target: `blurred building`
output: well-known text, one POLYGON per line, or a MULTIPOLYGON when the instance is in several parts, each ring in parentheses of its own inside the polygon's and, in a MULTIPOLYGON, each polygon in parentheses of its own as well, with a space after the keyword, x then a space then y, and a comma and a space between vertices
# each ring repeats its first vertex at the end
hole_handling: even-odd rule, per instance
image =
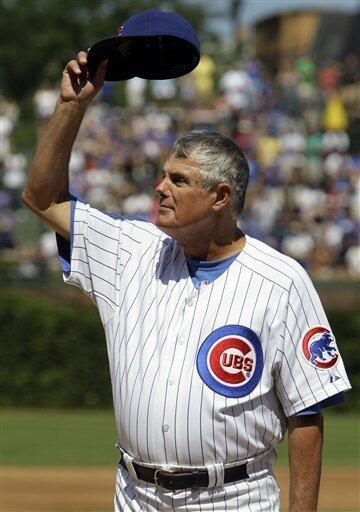
POLYGON ((279 13, 262 19, 255 24, 255 46, 258 57, 271 68, 274 72, 286 68, 288 62, 304 55, 311 55, 316 64, 321 65, 333 59, 340 60, 347 54, 358 54, 360 50, 359 39, 360 13, 352 14, 340 12, 324 12, 324 10, 307 12, 303 11, 296 11, 279 13))

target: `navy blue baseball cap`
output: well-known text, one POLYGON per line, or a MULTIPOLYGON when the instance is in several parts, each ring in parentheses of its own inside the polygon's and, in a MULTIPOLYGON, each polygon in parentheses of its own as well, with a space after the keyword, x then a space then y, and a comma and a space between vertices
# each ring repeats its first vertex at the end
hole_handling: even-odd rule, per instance
POLYGON ((127 20, 119 27, 117 36, 103 39, 94 43, 88 51, 88 65, 90 73, 94 74, 98 65, 103 59, 108 58, 105 80, 110 81, 118 81, 130 79, 136 76, 145 79, 167 79, 179 77, 192 71, 200 61, 200 44, 197 34, 191 24, 181 15, 171 12, 165 12, 152 8, 134 15, 127 20))

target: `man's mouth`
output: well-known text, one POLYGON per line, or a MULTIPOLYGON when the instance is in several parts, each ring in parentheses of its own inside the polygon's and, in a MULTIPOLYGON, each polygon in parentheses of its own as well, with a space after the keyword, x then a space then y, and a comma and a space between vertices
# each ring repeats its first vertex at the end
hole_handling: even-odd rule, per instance
POLYGON ((173 210, 173 208, 171 206, 164 203, 159 203, 158 209, 160 210, 161 209, 168 209, 173 210))

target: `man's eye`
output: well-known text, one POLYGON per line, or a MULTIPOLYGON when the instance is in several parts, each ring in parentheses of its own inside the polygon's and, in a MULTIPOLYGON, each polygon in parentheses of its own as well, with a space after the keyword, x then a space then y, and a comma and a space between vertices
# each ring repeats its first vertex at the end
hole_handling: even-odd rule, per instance
POLYGON ((174 177, 174 183, 178 184, 185 183, 185 180, 181 177, 174 177))

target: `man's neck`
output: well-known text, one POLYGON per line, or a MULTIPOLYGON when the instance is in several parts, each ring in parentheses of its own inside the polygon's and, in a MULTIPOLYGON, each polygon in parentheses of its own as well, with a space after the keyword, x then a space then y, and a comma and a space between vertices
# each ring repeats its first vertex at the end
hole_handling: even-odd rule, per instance
POLYGON ((224 230, 211 231, 205 236, 204 232, 195 237, 193 233, 190 237, 185 235, 179 237, 175 236, 177 240, 182 246, 187 257, 200 260, 222 260, 240 252, 244 248, 246 241, 245 236, 237 227, 235 222, 232 226, 227 226, 224 230))

